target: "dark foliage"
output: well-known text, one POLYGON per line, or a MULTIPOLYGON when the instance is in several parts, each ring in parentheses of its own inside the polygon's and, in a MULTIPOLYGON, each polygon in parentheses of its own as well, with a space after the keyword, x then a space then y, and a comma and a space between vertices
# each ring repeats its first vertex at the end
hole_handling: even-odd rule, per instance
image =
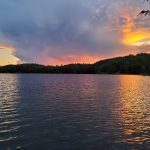
MULTIPOLYGON (((140 17, 141 15, 145 16, 150 15, 150 10, 143 10, 139 13, 140 17)), ((144 2, 147 1, 145 2, 150 2, 150 0, 144 0, 144 2)))
POLYGON ((97 74, 98 73, 102 73, 119 74, 149 74, 150 72, 150 54, 140 53, 142 54, 135 55, 137 56, 131 55, 123 57, 114 58, 106 60, 101 61, 96 63, 95 66, 97 74))
POLYGON ((94 64, 72 64, 61 66, 47 66, 35 64, 27 64, 13 65, 1 66, 0 69, 0 73, 61 73, 84 74, 150 74, 150 54, 141 53, 141 54, 125 56, 126 57, 120 57, 109 59, 103 60, 98 62, 94 64))
POLYGON ((145 16, 150 15, 150 10, 143 10, 138 14, 140 15, 144 15, 145 16))

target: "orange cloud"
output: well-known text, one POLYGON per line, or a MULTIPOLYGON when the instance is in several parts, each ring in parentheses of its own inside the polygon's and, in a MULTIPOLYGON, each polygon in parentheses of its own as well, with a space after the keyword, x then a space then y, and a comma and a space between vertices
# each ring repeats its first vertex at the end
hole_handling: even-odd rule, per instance
POLYGON ((122 36, 122 43, 128 45, 140 46, 145 44, 146 46, 150 41, 148 41, 146 40, 150 39, 150 31, 145 28, 141 27, 135 22, 135 18, 131 17, 133 16, 126 15, 124 16, 125 22, 125 23, 123 27, 121 28, 122 36), (138 25, 138 29, 137 27, 138 25))
POLYGON ((11 53, 13 53, 15 50, 15 48, 8 44, 0 44, 0 49, 8 51, 11 53))
POLYGON ((19 60, 20 59, 13 55, 14 51, 15 53, 15 48, 8 44, 0 44, 0 65, 15 64, 17 64, 19 60))

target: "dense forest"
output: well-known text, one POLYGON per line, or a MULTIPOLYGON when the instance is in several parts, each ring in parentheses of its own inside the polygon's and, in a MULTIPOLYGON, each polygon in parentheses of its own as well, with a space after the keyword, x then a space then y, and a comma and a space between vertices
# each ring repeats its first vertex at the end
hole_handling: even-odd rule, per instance
POLYGON ((0 69, 0 73, 63 73, 82 74, 150 74, 150 54, 142 53, 141 54, 125 56, 126 57, 119 57, 103 60, 100 61, 93 64, 72 64, 61 66, 47 66, 36 64, 25 64, 13 65, 1 66, 0 69))

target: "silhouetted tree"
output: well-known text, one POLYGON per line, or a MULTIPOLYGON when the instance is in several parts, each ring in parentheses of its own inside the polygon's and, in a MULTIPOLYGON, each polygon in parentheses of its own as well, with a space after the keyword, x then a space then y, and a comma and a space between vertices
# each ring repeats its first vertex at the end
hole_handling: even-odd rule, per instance
POLYGON ((141 54, 125 56, 126 57, 120 57, 103 60, 100 61, 95 63, 96 64, 72 64, 61 66, 47 66, 35 64, 25 64, 13 65, 1 66, 0 69, 0 73, 63 73, 68 74, 66 73, 77 74, 100 74, 104 73, 109 74, 150 74, 150 54, 142 53, 141 54))

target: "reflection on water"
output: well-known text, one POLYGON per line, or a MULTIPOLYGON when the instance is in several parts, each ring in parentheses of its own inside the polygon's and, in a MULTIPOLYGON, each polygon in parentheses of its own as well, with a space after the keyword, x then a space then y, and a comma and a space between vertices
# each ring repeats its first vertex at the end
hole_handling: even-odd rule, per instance
POLYGON ((27 75, 23 74, 21 75, 1 74, 0 79, 0 149, 41 149, 64 150, 96 150, 103 149, 101 150, 115 149, 127 150, 138 149, 150 149, 150 94, 149 90, 150 86, 150 78, 142 76, 132 76, 90 75, 34 75, 36 74, 27 75))
MULTIPOLYGON (((19 95, 17 85, 18 87, 18 83, 17 76, 15 75, 8 75, 2 74, 4 75, 0 75, 0 146, 1 144, 1 143, 5 142, 9 141, 8 142, 16 138, 19 135, 11 134, 9 133, 14 133, 18 131, 19 126, 17 126, 17 124, 19 121, 18 117, 19 115, 17 108, 18 103, 17 99, 19 95)), ((0 148, 1 150, 1 146, 0 148)))
POLYGON ((122 113, 121 117, 123 128, 125 135, 125 136, 122 141, 123 142, 133 144, 141 145, 141 148, 146 142, 147 144, 150 140, 149 132, 150 130, 150 94, 149 90, 150 86, 150 82, 149 77, 135 76, 120 76, 121 82, 121 104, 121 109, 120 109, 122 113))

